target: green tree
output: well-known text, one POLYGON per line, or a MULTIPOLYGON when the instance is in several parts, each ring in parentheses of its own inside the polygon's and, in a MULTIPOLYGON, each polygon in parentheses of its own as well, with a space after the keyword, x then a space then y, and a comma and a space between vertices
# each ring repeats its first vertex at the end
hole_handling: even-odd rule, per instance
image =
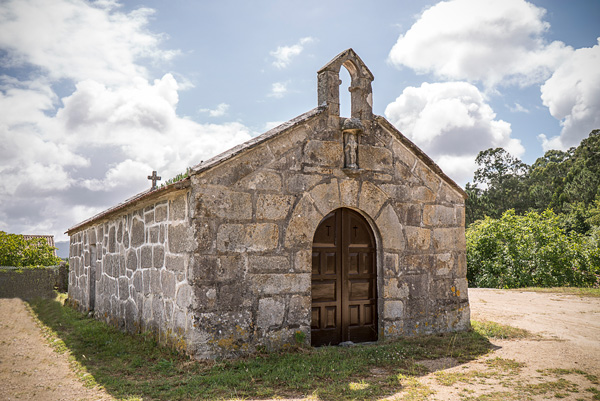
POLYGON ((58 265, 62 259, 54 256, 54 251, 56 248, 48 245, 45 239, 41 238, 34 238, 27 241, 23 235, 14 234, 10 234, 0 230, 0 266, 14 266, 18 267, 35 266, 49 266, 58 265))
POLYGON ((600 254, 597 238, 586 237, 573 233, 568 236, 562 228, 558 216, 549 209, 541 213, 532 212, 519 216, 512 210, 508 210, 498 219, 487 217, 472 224, 467 231, 467 274, 469 285, 474 287, 515 288, 530 286, 548 287, 553 286, 591 286, 599 284, 600 270, 600 254))
POLYGON ((564 196, 562 200, 569 203, 580 202, 587 206, 593 203, 596 198, 600 195, 600 130, 593 130, 585 140, 573 151, 572 162, 565 180, 564 196))
POLYGON ((574 151, 573 147, 569 151, 565 152, 558 150, 550 150, 545 153, 543 157, 538 158, 531 167, 527 185, 532 208, 539 212, 551 208, 556 212, 561 212, 564 199, 560 197, 564 190, 565 182, 566 178, 574 151))
POLYGON ((529 206, 529 202, 526 189, 526 182, 530 167, 501 148, 491 148, 478 153, 476 160, 478 167, 474 175, 474 185, 468 184, 469 196, 473 198, 468 203, 467 215, 477 219, 487 216, 497 218, 501 216, 504 211, 513 208, 519 213, 526 211, 529 206), (482 184, 484 189, 478 188, 478 184, 482 184))

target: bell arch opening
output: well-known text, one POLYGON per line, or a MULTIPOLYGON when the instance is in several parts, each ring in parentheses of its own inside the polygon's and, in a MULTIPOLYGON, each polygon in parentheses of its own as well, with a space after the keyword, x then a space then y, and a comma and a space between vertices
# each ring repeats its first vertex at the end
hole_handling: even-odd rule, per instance
POLYGON ((311 345, 316 346, 337 344, 349 341, 357 343, 374 341, 378 340, 377 273, 377 256, 375 235, 368 221, 356 211, 346 208, 341 208, 333 211, 324 218, 316 229, 313 239, 312 254, 311 305, 311 345))

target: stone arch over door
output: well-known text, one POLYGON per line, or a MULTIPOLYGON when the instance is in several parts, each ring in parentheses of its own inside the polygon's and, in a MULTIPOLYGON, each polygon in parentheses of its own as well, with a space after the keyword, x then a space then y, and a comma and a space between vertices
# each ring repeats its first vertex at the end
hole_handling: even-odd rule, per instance
POLYGON ((330 344, 334 345, 345 341, 360 342, 374 341, 378 340, 377 273, 377 252, 375 235, 368 222, 361 214, 349 208, 338 208, 324 217, 315 232, 312 245, 311 314, 311 345, 317 346, 330 344))

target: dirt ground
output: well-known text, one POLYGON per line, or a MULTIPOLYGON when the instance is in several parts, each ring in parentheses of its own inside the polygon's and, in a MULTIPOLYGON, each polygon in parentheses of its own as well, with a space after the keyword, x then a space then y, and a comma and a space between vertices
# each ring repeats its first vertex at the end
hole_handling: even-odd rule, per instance
POLYGON ((26 307, 22 300, 15 298, 11 299, 0 299, 0 400, 6 401, 19 400, 53 401, 90 400, 113 400, 108 395, 100 390, 86 388, 83 383, 70 368, 67 357, 54 351, 48 344, 26 307))
MULTIPOLYGON (((488 355, 466 364, 460 364, 451 359, 421 362, 432 371, 420 379, 418 390, 425 400, 541 400, 552 399, 575 400, 593 400, 595 388, 600 395, 600 387, 591 375, 600 376, 600 299, 558 294, 480 289, 470 289, 469 295, 473 320, 487 320, 522 328, 535 333, 535 337, 525 340, 492 340, 496 349, 488 355)), ((87 389, 70 368, 67 357, 54 351, 48 344, 22 301, 18 299, 0 299, 0 400, 113 400, 108 394, 99 389, 87 389)), ((402 392, 388 398, 401 400, 409 394, 402 392)))

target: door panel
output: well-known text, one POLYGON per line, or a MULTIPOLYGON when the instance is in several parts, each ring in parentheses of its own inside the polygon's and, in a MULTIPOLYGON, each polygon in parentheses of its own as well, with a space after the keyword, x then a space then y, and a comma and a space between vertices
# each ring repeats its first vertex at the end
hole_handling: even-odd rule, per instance
POLYGON ((376 300, 377 296, 376 283, 375 243, 373 234, 366 220, 357 213, 349 209, 338 209, 327 216, 316 230, 313 243, 312 270, 312 308, 311 341, 313 346, 336 344, 346 341, 361 342, 377 340, 377 329, 376 300))

